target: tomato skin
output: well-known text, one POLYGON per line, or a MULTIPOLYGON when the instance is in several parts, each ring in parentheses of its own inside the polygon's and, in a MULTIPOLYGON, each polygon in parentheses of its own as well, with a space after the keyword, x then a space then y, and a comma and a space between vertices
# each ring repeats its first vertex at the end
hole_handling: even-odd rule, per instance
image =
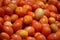
POLYGON ((15 32, 17 33, 15 34, 22 36, 20 37, 24 38, 28 37, 28 32, 25 30, 19 30, 15 32))
POLYGON ((60 40, 57 34, 53 33, 51 34, 46 38, 49 40, 60 40))
POLYGON ((19 19, 14 22, 12 27, 14 31, 18 31, 16 30, 22 29, 23 24, 19 19))
POLYGON ((5 13, 4 9, 1 7, 0 8, 0 16, 3 17, 5 13))
POLYGON ((43 24, 48 24, 48 20, 47 16, 44 16, 38 21, 43 24))
POLYGON ((42 27, 41 23, 40 23, 35 20, 32 21, 32 26, 34 27, 36 32, 37 32, 41 31, 41 27, 42 27))
POLYGON ((12 15, 11 16, 11 21, 14 22, 18 19, 18 15, 14 14, 12 15))
POLYGON ((29 26, 24 28, 26 29, 24 30, 28 31, 28 35, 34 35, 35 31, 35 29, 31 26, 29 26))
POLYGON ((11 21, 11 17, 9 15, 5 15, 4 17, 4 21, 11 21))
POLYGON ((2 39, 6 39, 9 40, 10 38, 10 37, 7 33, 3 32, 0 34, 0 38, 2 39))
POLYGON ((24 16, 23 20, 25 24, 31 24, 33 19, 30 15, 25 15, 27 16, 24 16))
POLYGON ((56 19, 53 17, 49 17, 49 23, 51 24, 56 22, 56 19))
POLYGON ((36 36, 35 35, 36 40, 46 40, 46 37, 44 35, 40 34, 36 36))
POLYGON ((12 27, 4 25, 2 31, 8 33, 6 34, 12 35, 13 33, 13 31, 12 27))
POLYGON ((13 34, 11 37, 11 39, 16 40, 22 40, 21 36, 17 35, 18 34, 13 34))
POLYGON ((56 24, 51 24, 50 27, 52 31, 53 32, 57 32, 58 28, 56 24))
POLYGON ((26 40, 37 40, 33 37, 27 37, 26 40))
POLYGON ((42 29, 42 34, 46 36, 48 36, 51 32, 51 30, 49 26, 43 26, 42 29))

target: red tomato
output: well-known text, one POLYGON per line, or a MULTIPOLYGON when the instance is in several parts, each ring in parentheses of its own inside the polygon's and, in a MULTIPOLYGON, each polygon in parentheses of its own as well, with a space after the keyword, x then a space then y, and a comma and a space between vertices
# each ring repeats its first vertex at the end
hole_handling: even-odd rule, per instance
POLYGON ((42 30, 42 34, 46 36, 48 36, 51 32, 51 30, 49 26, 46 26, 46 23, 45 26, 43 24, 42 30))
POLYGON ((42 26, 41 23, 37 22, 38 21, 33 20, 32 25, 35 29, 36 31, 40 31, 42 26))
POLYGON ((3 0, 0 0, 0 8, 3 4, 3 0))
POLYGON ((37 40, 33 37, 27 37, 26 40, 37 40))
POLYGON ((12 29, 13 27, 14 31, 16 31, 20 29, 22 29, 23 24, 20 20, 16 20, 13 24, 12 29))
POLYGON ((10 38, 10 37, 7 33, 3 32, 0 34, 0 38, 2 39, 6 39, 9 40, 10 38))
POLYGON ((56 12, 57 14, 57 8, 53 5, 49 5, 47 8, 48 10, 52 12, 56 12))
POLYGON ((48 18, 45 16, 43 16, 40 20, 39 22, 43 24, 48 23, 48 18))
POLYGON ((11 17, 9 15, 5 15, 4 17, 4 21, 11 21, 11 17))
POLYGON ((8 26, 6 26, 4 25, 2 30, 4 31, 2 32, 5 32, 10 35, 14 34, 13 33, 13 31, 12 27, 8 26))
POLYGON ((51 24, 56 22, 56 19, 53 17, 49 17, 49 23, 51 24))
POLYGON ((10 7, 6 6, 4 7, 3 7, 5 11, 5 14, 10 15, 14 14, 13 13, 13 11, 10 7))
POLYGON ((16 40, 22 40, 21 36, 17 35, 18 34, 13 34, 11 37, 11 39, 16 40))
POLYGON ((3 23, 4 21, 4 20, 1 16, 0 18, 0 23, 3 23))
POLYGON ((11 16, 11 21, 14 22, 18 19, 18 15, 14 14, 12 15, 11 16))
POLYGON ((55 33, 53 33, 51 34, 47 37, 47 40, 59 40, 58 34, 57 36, 55 33))
POLYGON ((3 17, 5 13, 4 9, 0 7, 0 17, 3 17))
POLYGON ((36 40, 46 40, 46 37, 44 35, 40 34, 36 36, 35 35, 36 40))
POLYGON ((29 26, 25 27, 25 30, 28 31, 29 36, 30 35, 34 35, 35 31, 35 30, 32 26, 29 26))
POLYGON ((29 24, 32 23, 33 18, 29 15, 25 15, 27 16, 24 16, 23 20, 25 24, 29 24))
POLYGON ((17 33, 16 34, 20 35, 23 39, 24 38, 28 37, 28 32, 25 30, 19 30, 15 32, 17 33))

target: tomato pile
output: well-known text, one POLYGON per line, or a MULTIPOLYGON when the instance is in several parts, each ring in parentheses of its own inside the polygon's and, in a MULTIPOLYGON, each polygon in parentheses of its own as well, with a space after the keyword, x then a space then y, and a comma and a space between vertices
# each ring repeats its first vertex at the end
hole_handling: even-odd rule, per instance
POLYGON ((48 2, 45 0, 0 0, 0 40, 60 40, 60 1, 56 0, 48 0, 48 2))

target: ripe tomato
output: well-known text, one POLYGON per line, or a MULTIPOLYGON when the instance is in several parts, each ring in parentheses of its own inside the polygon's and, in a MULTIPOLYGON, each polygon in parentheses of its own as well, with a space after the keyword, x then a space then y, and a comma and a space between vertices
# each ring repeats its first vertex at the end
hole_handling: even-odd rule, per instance
POLYGON ((33 37, 27 37, 26 40, 37 40, 33 37))
POLYGON ((16 20, 13 24, 12 29, 13 27, 14 31, 16 31, 20 29, 22 29, 23 24, 20 20, 16 20))
POLYGON ((2 39, 6 39, 9 40, 10 38, 10 37, 7 33, 3 32, 0 34, 0 38, 2 39))
POLYGON ((47 16, 43 16, 40 20, 39 22, 43 24, 47 23, 48 25, 48 20, 47 16))
POLYGON ((19 30, 15 33, 21 36, 23 38, 29 37, 28 36, 28 32, 25 30, 19 30))
POLYGON ((49 17, 49 23, 51 24, 56 22, 56 19, 53 17, 49 17))
POLYGON ((32 25, 35 29, 36 32, 41 30, 42 25, 40 25, 42 24, 38 22, 34 20, 33 19, 32 25))
POLYGON ((12 15, 11 16, 11 21, 14 22, 18 19, 18 15, 14 14, 12 15))
POLYGON ((2 31, 8 33, 6 34, 12 35, 13 33, 13 31, 12 27, 4 25, 2 31))
POLYGON ((27 16, 24 16, 23 20, 25 24, 29 24, 32 23, 33 18, 29 15, 25 15, 27 16))
POLYGON ((1 16, 0 18, 0 23, 3 23, 4 21, 4 20, 1 16))
POLYGON ((16 40, 22 40, 21 36, 17 35, 18 34, 13 34, 11 37, 11 39, 16 40))
POLYGON ((30 35, 34 35, 35 31, 34 27, 30 26, 26 27, 25 26, 25 30, 28 31, 29 36, 30 35))

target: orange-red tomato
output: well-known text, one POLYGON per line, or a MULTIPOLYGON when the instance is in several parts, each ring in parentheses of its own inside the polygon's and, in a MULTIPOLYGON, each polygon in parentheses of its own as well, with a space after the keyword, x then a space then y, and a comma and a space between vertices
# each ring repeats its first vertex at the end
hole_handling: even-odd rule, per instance
POLYGON ((10 15, 14 14, 13 13, 13 11, 10 7, 6 6, 4 7, 3 7, 5 11, 5 14, 10 15))
POLYGON ((17 33, 16 34, 20 35, 23 39, 24 38, 28 37, 28 32, 25 30, 19 30, 15 32, 17 33))
POLYGON ((27 37, 26 40, 37 40, 33 37, 27 37))
POLYGON ((46 36, 48 36, 51 32, 51 30, 49 26, 43 26, 42 29, 42 34, 46 36))
POLYGON ((4 21, 4 20, 1 16, 0 18, 0 23, 3 23, 4 21))
POLYGON ((0 37, 2 40, 5 39, 9 40, 10 38, 10 37, 7 33, 3 32, 0 34, 0 37))
POLYGON ((47 38, 47 40, 59 40, 59 38, 57 34, 54 33, 50 34, 47 38))
POLYGON ((49 17, 49 23, 51 24, 56 22, 56 19, 53 17, 49 17))
POLYGON ((14 31, 16 31, 20 29, 22 29, 23 24, 22 21, 18 20, 16 20, 13 24, 12 29, 13 27, 14 31))
POLYGON ((11 16, 11 21, 14 22, 18 19, 18 15, 14 14, 12 15, 11 16))
POLYGON ((42 27, 41 23, 40 23, 35 20, 33 20, 32 25, 35 29, 35 31, 41 31, 41 27, 42 27))
POLYGON ((36 37, 35 35, 36 40, 46 40, 46 37, 44 35, 40 34, 39 33, 36 37))
POLYGON ((0 8, 0 17, 3 17, 5 13, 4 9, 1 7, 0 8))
POLYGON ((48 10, 52 12, 56 12, 56 14, 58 10, 57 10, 56 6, 52 5, 49 5, 47 8, 48 10))
POLYGON ((12 35, 13 33, 13 31, 12 27, 4 25, 2 31, 8 33, 6 34, 12 35))
POLYGON ((23 7, 17 7, 15 11, 17 15, 22 16, 24 16, 26 14, 26 10, 23 9, 23 7))
POLYGON ((28 31, 28 35, 34 35, 35 31, 34 27, 30 26, 28 26, 24 28, 26 29, 24 30, 28 31))
POLYGON ((11 39, 16 40, 22 40, 21 36, 17 35, 18 34, 13 34, 11 37, 11 39))
POLYGON ((43 16, 40 20, 39 22, 43 24, 48 23, 48 19, 47 16, 43 16))
POLYGON ((25 15, 27 16, 24 16, 23 20, 25 24, 29 24, 32 23, 33 18, 29 15, 25 15))
POLYGON ((11 21, 11 17, 9 15, 5 15, 4 17, 4 21, 11 21))

